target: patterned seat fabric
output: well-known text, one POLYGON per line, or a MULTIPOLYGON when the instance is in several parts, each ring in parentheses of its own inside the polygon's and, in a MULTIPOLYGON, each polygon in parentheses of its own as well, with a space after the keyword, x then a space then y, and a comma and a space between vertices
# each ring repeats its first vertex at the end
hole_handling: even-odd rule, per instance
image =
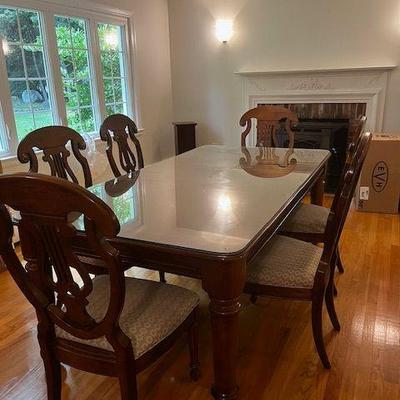
POLYGON ((256 258, 250 265, 247 272, 247 282, 268 286, 292 288, 302 288, 311 289, 314 283, 314 279, 318 265, 322 255, 322 248, 309 243, 288 237, 277 235, 256 258))
MULTIPOLYGON (((126 294, 124 307, 120 319, 120 326, 123 331, 131 340, 135 358, 139 357, 154 347, 170 334, 183 322, 199 303, 199 299, 196 293, 181 287, 146 280, 131 278, 125 278, 126 294)), ((89 302, 87 309, 88 313, 97 321, 101 320, 105 314, 108 305, 110 293, 109 277, 105 275, 93 278, 93 291, 87 298, 89 302)), ((113 349, 105 337, 89 340, 77 338, 60 328, 56 326, 56 337, 67 339, 112 351, 113 349)))
POLYGON ((325 229, 330 210, 328 208, 312 204, 307 204, 301 203, 294 211, 293 213, 287 220, 283 226, 282 231, 300 233, 319 233, 323 234, 325 231, 325 229))

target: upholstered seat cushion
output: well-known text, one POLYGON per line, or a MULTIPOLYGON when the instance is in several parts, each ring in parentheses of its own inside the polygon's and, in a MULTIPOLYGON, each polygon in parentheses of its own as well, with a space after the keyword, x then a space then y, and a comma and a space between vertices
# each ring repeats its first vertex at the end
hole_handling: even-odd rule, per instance
MULTIPOLYGON (((132 278, 125 278, 126 293, 124 307, 120 319, 120 326, 123 331, 131 340, 135 358, 139 357, 154 347, 175 330, 189 315, 199 303, 199 299, 196 293, 181 287, 152 281, 132 278)), ((88 312, 97 322, 103 317, 107 309, 110 293, 109 276, 98 276, 93 281, 93 291, 88 297, 89 303, 87 307, 88 312)), ((56 326, 56 336, 108 350, 113 350, 107 339, 103 337, 92 340, 78 339, 56 326)))
POLYGON ((301 203, 287 220, 283 226, 282 231, 300 233, 318 233, 323 234, 325 231, 325 229, 330 210, 328 208, 312 204, 307 204, 301 203))
POLYGON ((247 282, 276 287, 295 288, 303 288, 310 289, 313 287, 314 279, 322 254, 322 248, 309 243, 288 237, 277 235, 256 258, 248 267, 247 276, 247 282))

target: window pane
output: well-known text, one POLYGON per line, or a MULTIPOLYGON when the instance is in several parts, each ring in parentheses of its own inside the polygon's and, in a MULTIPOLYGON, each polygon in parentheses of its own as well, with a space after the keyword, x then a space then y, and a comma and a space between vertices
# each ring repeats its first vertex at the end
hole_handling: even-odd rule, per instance
POLYGON ((35 122, 36 128, 44 127, 47 126, 52 125, 53 120, 52 119, 52 115, 50 111, 45 111, 41 112, 36 112, 35 115, 35 122))
POLYGON ((121 79, 114 79, 114 84, 115 102, 117 103, 122 102, 124 101, 123 84, 123 80, 121 79))
POLYGON ((111 52, 111 62, 112 76, 117 77, 123 76, 125 75, 121 73, 122 69, 122 62, 123 58, 120 52, 111 52))
POLYGON ((27 68, 28 77, 34 77, 32 78, 38 77, 42 78, 46 76, 45 69, 45 65, 43 52, 43 48, 31 46, 24 46, 24 52, 25 60, 27 68))
POLYGON ((22 50, 20 46, 8 45, 5 54, 8 77, 11 78, 25 78, 25 71, 23 65, 22 50))
POLYGON ((82 106, 91 106, 92 104, 90 81, 86 80, 79 80, 81 81, 77 81, 76 85, 78 96, 79 105, 82 106))
POLYGON ((73 56, 73 60, 75 64, 75 77, 76 79, 83 78, 87 78, 90 76, 89 65, 88 56, 88 52, 85 50, 82 51, 80 50, 76 51, 74 51, 73 56))
POLYGON ((82 130, 85 132, 94 132, 95 128, 94 120, 94 116, 92 108, 81 108, 80 111, 80 115, 82 123, 82 130))
POLYGON ((15 120, 17 128, 17 132, 19 141, 20 141, 30 132, 35 129, 35 126, 32 113, 15 113, 15 120))
POLYGON ((49 87, 45 61, 45 50, 43 46, 43 41, 41 27, 41 18, 39 12, 33 11, 0 7, 0 35, 9 41, 3 43, 12 102, 18 137, 20 141, 29 132, 45 125, 51 125, 53 121, 53 113, 51 107, 52 102, 49 87))
POLYGON ((70 19, 56 16, 55 18, 55 22, 56 36, 57 42, 59 49, 60 47, 71 48, 72 46, 72 40, 70 31, 69 20, 70 19))
POLYGON ((37 44, 41 45, 42 41, 40 29, 40 23, 39 16, 37 12, 22 10, 18 10, 18 14, 19 24, 21 30, 22 36, 22 41, 26 44, 37 44))
POLYGON ((23 95, 23 100, 27 103, 31 103, 31 107, 35 110, 49 109, 47 81, 43 80, 28 80, 28 89, 23 95))
POLYGON ((78 96, 76 88, 75 82, 76 81, 68 79, 63 80, 64 86, 64 96, 67 108, 76 108, 78 105, 78 96))
POLYGON ((106 103, 114 103, 114 99, 113 80, 111 79, 104 79, 104 83, 105 99, 106 103))
POLYGON ((78 109, 67 109, 67 118, 68 126, 78 131, 82 130, 81 129, 80 118, 78 109))
POLYGON ((115 114, 115 106, 113 105, 107 105, 106 108, 106 112, 107 116, 114 114, 115 114))
POLYGON ((64 78, 74 78, 75 74, 75 72, 73 60, 73 53, 68 49, 61 48, 58 52, 59 53, 60 67, 61 73, 64 78))
POLYGON ((56 33, 58 52, 63 80, 64 92, 66 103, 68 125, 74 129, 81 133, 94 133, 96 128, 95 125, 93 99, 93 81, 87 46, 87 40, 86 23, 84 19, 64 17, 56 16, 55 21, 56 33))
POLYGON ((103 74, 104 90, 107 116, 117 112, 120 113, 127 113, 127 95, 126 78, 126 67, 125 65, 126 53, 122 44, 124 35, 124 27, 116 25, 104 24, 98 24, 98 31, 100 46, 102 70, 103 74))
POLYGON ((87 44, 86 33, 85 24, 84 20, 74 19, 70 19, 71 29, 72 44, 74 49, 87 49, 87 44))
POLYGON ((122 51, 121 40, 121 27, 116 25, 104 24, 98 24, 98 28, 100 47, 101 50, 117 50, 122 51))
POLYGON ((127 112, 126 107, 126 103, 122 103, 124 104, 117 104, 115 107, 114 113, 115 111, 115 113, 126 114, 127 112))
POLYGON ((8 42, 16 42, 19 40, 17 20, 17 11, 14 9, 0 8, 0 31, 3 38, 8 42))
POLYGON ((110 52, 102 52, 101 55, 101 61, 103 72, 103 76, 106 77, 112 77, 112 70, 111 65, 112 63, 111 58, 111 54, 108 53, 110 52))
POLYGON ((10 82, 10 89, 13 108, 15 112, 27 111, 28 109, 30 112, 30 106, 25 104, 22 99, 22 95, 27 88, 26 81, 22 80, 18 80, 16 81, 10 82))

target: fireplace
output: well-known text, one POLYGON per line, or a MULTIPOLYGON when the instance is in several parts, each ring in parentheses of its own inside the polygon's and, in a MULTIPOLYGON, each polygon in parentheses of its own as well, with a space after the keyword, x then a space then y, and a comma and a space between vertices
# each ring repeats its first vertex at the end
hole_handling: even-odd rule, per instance
POLYGON ((325 191, 329 193, 334 193, 337 187, 345 163, 349 129, 350 124, 349 119, 300 119, 299 124, 292 130, 296 133, 294 146, 297 148, 304 148, 323 149, 330 150, 332 155, 328 163, 325 191))
MULTIPOLYGON (((251 70, 235 72, 243 87, 241 115, 260 104, 275 104, 286 105, 298 115, 304 128, 301 134, 306 142, 313 145, 319 132, 314 132, 316 137, 310 138, 306 131, 312 123, 313 130, 317 129, 314 124, 320 124, 321 133, 325 128, 325 123, 337 123, 338 127, 332 128, 335 132, 341 123, 348 123, 347 142, 353 139, 355 130, 354 121, 361 115, 367 115, 366 129, 376 133, 382 130, 387 85, 391 72, 397 66, 391 65, 380 65, 378 66, 340 67, 341 68, 284 70, 251 70)), ((248 145, 256 145, 256 134, 255 129, 248 137, 248 145)), ((337 145, 331 138, 332 133, 328 133, 330 143, 337 153, 337 145)), ((333 136, 341 137, 343 133, 337 132, 333 136)))
MULTIPOLYGON (((299 123, 292 129, 295 133, 295 147, 300 148, 323 149, 330 150, 332 155, 328 164, 326 184, 325 190, 329 193, 334 193, 336 189, 345 163, 347 146, 350 142, 355 140, 354 133, 357 122, 361 116, 366 114, 366 103, 309 103, 273 104, 259 103, 258 106, 268 105, 283 106, 289 109, 298 115, 299 119, 299 123)), ((283 141, 283 146, 285 147, 289 144, 283 141)))

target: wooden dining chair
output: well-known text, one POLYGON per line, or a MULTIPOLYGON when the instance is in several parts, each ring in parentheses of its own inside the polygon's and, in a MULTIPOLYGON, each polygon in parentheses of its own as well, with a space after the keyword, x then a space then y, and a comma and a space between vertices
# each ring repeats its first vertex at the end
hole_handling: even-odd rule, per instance
MULTIPOLYGON (((121 176, 138 170, 144 167, 144 162, 140 143, 136 136, 138 132, 137 126, 133 120, 122 114, 114 114, 106 118, 100 128, 100 139, 107 143, 106 153, 109 163, 115 177, 117 178, 121 176), (116 144, 118 153, 119 167, 114 157, 114 143, 116 144)), ((163 271, 159 271, 159 278, 161 282, 165 283, 166 281, 165 273, 163 271)))
MULTIPOLYGON (((363 116, 353 123, 353 134, 355 139, 349 146, 346 160, 340 180, 332 203, 331 208, 310 204, 302 203, 298 206, 287 220, 281 230, 281 234, 301 240, 308 241, 314 243, 324 243, 326 240, 325 234, 328 217, 331 209, 335 207, 340 195, 340 188, 343 183, 344 174, 351 163, 364 131, 367 118, 363 116)), ((335 251, 337 252, 337 264, 338 270, 343 274, 344 268, 341 258, 338 245, 335 251)))
POLYGON ((285 107, 277 106, 259 106, 246 112, 240 119, 240 126, 245 127, 245 131, 241 135, 241 146, 246 147, 246 139, 252 130, 252 121, 254 118, 257 122, 256 129, 257 137, 256 146, 267 147, 285 147, 294 148, 294 134, 292 127, 299 122, 297 115, 285 107), (283 134, 283 137, 287 137, 288 145, 284 146, 279 142, 278 134, 283 134))
POLYGON ((339 195, 334 207, 330 211, 326 227, 326 241, 323 249, 313 244, 286 236, 278 235, 269 242, 248 267, 245 292, 250 294, 253 302, 257 301, 257 296, 269 296, 310 301, 312 305, 312 324, 314 341, 320 358, 325 368, 329 369, 331 365, 327 355, 323 338, 322 319, 322 309, 325 300, 329 316, 335 330, 340 331, 340 325, 336 313, 334 303, 334 278, 336 251, 335 251, 354 192, 369 146, 372 134, 364 133, 352 161, 345 171, 339 195))
POLYGON ((100 139, 107 143, 106 152, 109 163, 115 177, 132 172, 138 169, 143 168, 144 164, 140 143, 136 136, 138 132, 135 122, 128 117, 122 114, 114 114, 106 118, 100 128, 100 139), (113 155, 113 143, 115 143, 117 147, 119 163, 119 167, 113 155))
POLYGON ((75 158, 82 168, 85 187, 92 186, 92 178, 88 162, 80 151, 86 149, 86 143, 82 136, 77 132, 69 127, 59 126, 48 126, 33 131, 26 136, 20 143, 17 150, 17 154, 18 160, 22 163, 30 163, 29 172, 38 173, 39 168, 37 155, 35 150, 39 150, 43 151, 43 161, 49 164, 51 175, 70 180, 75 183, 79 184, 78 178, 71 167, 69 160, 71 153, 67 146, 69 144, 75 158))
POLYGON ((170 348, 175 339, 183 332, 189 332, 190 362, 190 375, 195 381, 199 376, 197 319, 199 299, 196 294, 184 288, 152 281, 125 277, 118 252, 109 242, 119 233, 120 227, 118 221, 111 209, 101 200, 82 187, 56 177, 30 173, 0 176, 0 253, 11 275, 25 296, 35 309, 38 321, 37 329, 41 355, 44 363, 47 386, 48 399, 61 400, 61 375, 60 362, 88 372, 119 378, 122 400, 137 400, 136 374, 151 364, 170 348), (76 254, 72 243, 85 239, 96 255, 102 259, 107 270, 105 275, 91 276, 76 254), (20 227, 22 251, 27 264, 23 266, 12 246, 12 222, 5 204, 21 213, 20 227), (79 231, 72 225, 80 214, 83 220, 84 230, 79 231))

